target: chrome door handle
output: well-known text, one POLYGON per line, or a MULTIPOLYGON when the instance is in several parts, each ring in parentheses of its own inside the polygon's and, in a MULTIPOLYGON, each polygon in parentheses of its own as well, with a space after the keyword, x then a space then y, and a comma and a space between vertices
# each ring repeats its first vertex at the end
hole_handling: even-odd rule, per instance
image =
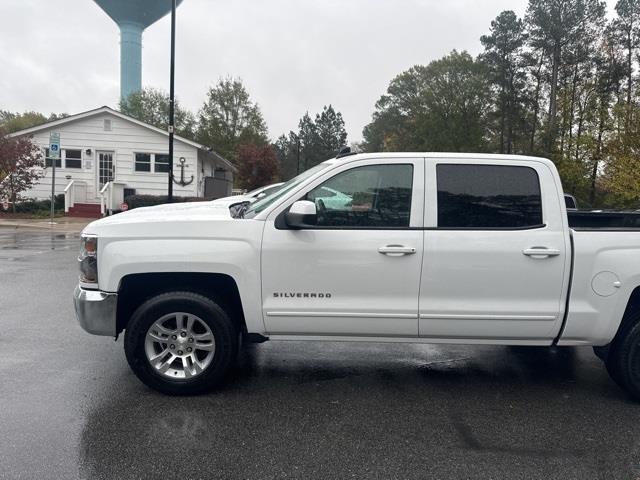
POLYGON ((401 245, 386 245, 378 249, 378 252, 390 256, 400 256, 412 254, 416 254, 416 249, 413 247, 408 247, 401 245))
POLYGON ((527 256, 535 258, 544 258, 558 256, 562 253, 557 249, 548 248, 544 247, 533 247, 531 248, 524 249, 522 253, 527 256))

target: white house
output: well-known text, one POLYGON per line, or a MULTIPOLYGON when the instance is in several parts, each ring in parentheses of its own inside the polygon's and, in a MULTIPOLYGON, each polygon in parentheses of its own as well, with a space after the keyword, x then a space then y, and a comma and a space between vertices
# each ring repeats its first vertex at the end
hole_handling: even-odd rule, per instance
MULTIPOLYGON (((12 136, 31 136, 34 142, 42 148, 45 159, 44 175, 30 191, 25 192, 24 196, 40 199, 50 198, 52 186, 52 160, 49 156, 50 133, 55 132, 60 134, 61 159, 56 160, 55 187, 56 194, 65 193, 65 210, 72 214, 79 209, 99 211, 99 207, 103 202, 103 209, 117 209, 125 195, 134 194, 153 195, 167 195, 168 183, 168 132, 130 117, 108 107, 105 106, 16 132, 12 136)), ((175 196, 219 198, 231 194, 235 166, 206 146, 176 135, 174 143, 174 179, 173 192, 175 196)))

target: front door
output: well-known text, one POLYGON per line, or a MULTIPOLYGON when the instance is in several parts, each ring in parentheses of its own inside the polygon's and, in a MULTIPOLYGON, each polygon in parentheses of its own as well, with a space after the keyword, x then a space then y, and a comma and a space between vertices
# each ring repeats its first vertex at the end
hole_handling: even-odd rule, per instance
POLYGON ((104 186, 107 183, 114 180, 114 164, 113 160, 114 154, 113 152, 101 151, 97 151, 98 163, 98 191, 100 191, 104 186))
POLYGON ((422 223, 424 163, 422 159, 392 159, 382 163, 371 160, 347 163, 331 170, 269 217, 265 226, 262 251, 263 313, 267 332, 272 335, 363 336, 416 337, 418 333, 418 295, 423 246, 423 233, 420 229, 422 223), (275 218, 286 211, 296 199, 314 201, 318 212, 318 226, 297 230, 276 227, 275 218))
POLYGON ((427 166, 427 178, 432 179, 427 198, 427 212, 424 261, 420 298, 420 336, 436 339, 450 339, 455 341, 550 342, 558 334, 564 309, 563 298, 567 288, 570 258, 565 217, 560 207, 556 180, 550 168, 541 162, 523 160, 516 165, 507 165, 499 161, 482 164, 454 159, 430 160, 427 166))

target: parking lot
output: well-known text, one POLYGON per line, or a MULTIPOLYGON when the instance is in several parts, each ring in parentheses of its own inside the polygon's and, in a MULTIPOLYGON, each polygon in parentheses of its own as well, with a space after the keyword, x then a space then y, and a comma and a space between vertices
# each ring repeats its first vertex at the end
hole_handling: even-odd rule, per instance
POLYGON ((226 479, 263 478, 417 478, 640 478, 640 405, 632 403, 608 377, 603 366, 589 348, 558 349, 283 342, 251 346, 243 353, 234 378, 217 392, 194 398, 171 398, 149 390, 133 376, 125 360, 121 341, 84 334, 75 320, 70 296, 77 278, 75 259, 78 245, 77 235, 0 228, 0 478, 222 478, 226 479))

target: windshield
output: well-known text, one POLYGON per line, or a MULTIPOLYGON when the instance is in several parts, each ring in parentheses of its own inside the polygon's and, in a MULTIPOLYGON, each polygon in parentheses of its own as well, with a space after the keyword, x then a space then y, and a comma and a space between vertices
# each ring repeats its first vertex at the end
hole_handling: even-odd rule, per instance
POLYGON ((277 188, 278 187, 282 184, 279 184, 275 185, 263 186, 252 190, 244 194, 246 196, 253 196, 260 193, 267 192, 273 188, 277 188))
POLYGON ((258 198, 263 198, 274 193, 282 187, 282 184, 278 184, 264 189, 265 190, 261 191, 258 198))
POLYGON ((268 208, 273 203, 294 188, 312 176, 330 166, 332 163, 324 162, 304 172, 283 184, 278 190, 256 202, 252 204, 250 208, 243 215, 244 218, 252 218, 257 214, 268 208))

